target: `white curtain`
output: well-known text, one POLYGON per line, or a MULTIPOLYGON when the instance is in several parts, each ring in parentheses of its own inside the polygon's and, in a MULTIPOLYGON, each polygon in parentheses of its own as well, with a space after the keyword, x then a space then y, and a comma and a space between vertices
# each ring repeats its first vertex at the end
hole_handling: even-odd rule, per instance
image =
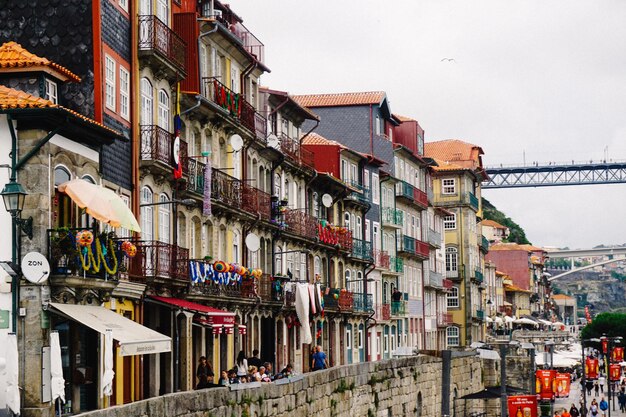
POLYGON ((19 383, 19 370, 18 366, 19 360, 18 353, 17 338, 15 334, 10 334, 7 336, 6 359, 6 375, 7 379, 6 394, 6 402, 8 407, 14 414, 19 415, 20 413, 20 395, 18 383, 19 383))

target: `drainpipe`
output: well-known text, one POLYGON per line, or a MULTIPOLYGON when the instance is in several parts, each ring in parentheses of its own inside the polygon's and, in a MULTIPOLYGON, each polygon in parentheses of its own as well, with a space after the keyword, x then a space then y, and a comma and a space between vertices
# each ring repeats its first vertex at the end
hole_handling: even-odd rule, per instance
POLYGON ((373 108, 371 104, 370 105, 370 116, 369 114, 370 128, 370 152, 372 155, 374 154, 373 149, 373 108))
MULTIPOLYGON (((200 51, 200 48, 202 43, 202 39, 207 36, 211 34, 216 32, 218 29, 218 27, 216 23, 214 28, 206 32, 201 33, 198 37, 198 51, 200 51)), ((198 74, 199 80, 200 94, 202 94, 202 75, 201 71, 200 60, 198 60, 198 74)), ((197 21, 204 21, 204 19, 197 19, 197 21)))
POLYGON ((196 95, 195 97, 197 101, 193 106, 185 110, 180 113, 180 116, 182 116, 194 110, 199 107, 200 107, 202 98, 201 99, 201 95, 196 95))

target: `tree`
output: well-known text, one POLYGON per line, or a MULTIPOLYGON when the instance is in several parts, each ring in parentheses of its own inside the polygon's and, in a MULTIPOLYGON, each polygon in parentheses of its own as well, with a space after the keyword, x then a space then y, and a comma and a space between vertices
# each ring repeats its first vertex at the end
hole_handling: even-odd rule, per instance
POLYGON ((599 338, 604 335, 608 337, 622 337, 626 342, 626 314, 620 313, 602 313, 593 318, 592 323, 587 325, 581 330, 581 339, 599 338))

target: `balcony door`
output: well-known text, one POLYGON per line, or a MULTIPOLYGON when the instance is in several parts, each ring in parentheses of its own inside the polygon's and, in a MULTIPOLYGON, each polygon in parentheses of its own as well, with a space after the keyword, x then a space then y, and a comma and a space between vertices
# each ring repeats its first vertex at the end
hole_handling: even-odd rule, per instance
POLYGON ((139 3, 139 15, 151 15, 152 13, 151 0, 140 0, 139 3))

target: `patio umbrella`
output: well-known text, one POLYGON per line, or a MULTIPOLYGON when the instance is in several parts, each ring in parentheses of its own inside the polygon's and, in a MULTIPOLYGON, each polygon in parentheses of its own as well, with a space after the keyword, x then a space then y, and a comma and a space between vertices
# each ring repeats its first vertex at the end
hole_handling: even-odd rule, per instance
POLYGON ((538 326, 538 323, 533 320, 526 318, 521 318, 514 321, 515 324, 524 324, 529 325, 538 326))
POLYGON ((19 374, 18 363, 19 363, 17 342, 17 338, 15 334, 7 334, 6 359, 6 384, 7 382, 6 391, 6 403, 9 409, 16 415, 20 414, 20 395, 18 382, 19 374))
POLYGON ((80 208, 84 208, 88 214, 101 221, 109 224, 114 227, 122 227, 137 232, 141 231, 140 227, 131 210, 121 198, 114 191, 86 181, 82 179, 73 179, 58 186, 59 191, 66 193, 80 208))
POLYGON ((112 386, 113 380, 115 373, 113 370, 113 341, 112 330, 107 329, 105 334, 104 345, 104 372, 102 378, 102 391, 103 395, 110 396, 112 395, 112 386))
POLYGON ((491 317, 487 316, 486 318, 486 322, 488 323, 492 323, 493 321, 493 319, 491 317))
MULTIPOLYGON (((55 402, 59 397, 64 404, 65 402, 65 381, 63 377, 62 360, 60 344, 59 339, 59 335, 57 331, 50 332, 50 352, 51 392, 52 402, 55 402)), ((61 403, 59 403, 59 416, 60 412, 61 403)))

